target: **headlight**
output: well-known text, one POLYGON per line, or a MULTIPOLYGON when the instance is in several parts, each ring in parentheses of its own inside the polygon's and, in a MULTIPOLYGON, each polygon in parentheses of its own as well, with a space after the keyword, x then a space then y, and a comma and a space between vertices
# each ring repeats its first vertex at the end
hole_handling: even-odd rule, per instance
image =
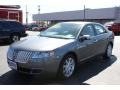
POLYGON ((13 60, 13 56, 14 50, 11 48, 9 48, 7 53, 7 57, 8 59, 13 60))
POLYGON ((34 52, 32 55, 32 59, 36 59, 48 57, 54 56, 54 51, 49 51, 51 52, 34 52))

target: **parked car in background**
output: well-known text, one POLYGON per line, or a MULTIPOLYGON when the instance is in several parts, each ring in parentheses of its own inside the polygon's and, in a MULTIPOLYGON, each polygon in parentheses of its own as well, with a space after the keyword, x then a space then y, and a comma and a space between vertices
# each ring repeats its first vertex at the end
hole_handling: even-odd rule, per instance
POLYGON ((40 31, 44 31, 49 27, 45 26, 40 26, 39 32, 40 31))
POLYGON ((43 31, 48 28, 45 26, 40 26, 36 24, 29 24, 31 25, 27 25, 27 30, 32 31, 43 31))
POLYGON ((29 26, 25 24, 24 25, 26 32, 29 28, 29 26))
POLYGON ((34 74, 39 74, 44 73, 46 72, 50 74, 51 73, 65 79, 71 77, 74 73, 77 67, 78 63, 84 62, 87 59, 91 58, 97 55, 102 55, 103 57, 110 58, 111 54, 112 56, 112 51, 114 38, 114 34, 110 31, 106 29, 103 25, 97 23, 89 22, 63 22, 55 25, 40 33, 41 34, 33 37, 30 37, 25 40, 21 41, 15 43, 10 46, 7 54, 7 58, 8 64, 11 69, 16 70, 23 73, 34 74))
POLYGON ((113 31, 116 35, 120 35, 120 22, 109 22, 104 25, 110 30, 113 31))
POLYGON ((36 24, 32 24, 28 25, 28 30, 33 31, 38 31, 39 30, 39 26, 36 24))
POLYGON ((9 40, 11 42, 15 42, 19 40, 21 39, 19 38, 26 36, 27 34, 25 32, 25 27, 20 23, 16 21, 10 21, 4 20, 0 20, 0 40, 9 40))

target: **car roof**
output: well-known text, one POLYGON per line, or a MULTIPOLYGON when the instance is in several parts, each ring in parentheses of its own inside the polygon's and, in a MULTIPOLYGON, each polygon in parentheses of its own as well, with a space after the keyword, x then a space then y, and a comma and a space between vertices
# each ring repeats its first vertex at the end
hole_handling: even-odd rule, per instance
POLYGON ((81 25, 92 24, 98 24, 100 23, 93 22, 81 21, 75 21, 73 22, 60 22, 62 23, 66 23, 77 24, 81 25))

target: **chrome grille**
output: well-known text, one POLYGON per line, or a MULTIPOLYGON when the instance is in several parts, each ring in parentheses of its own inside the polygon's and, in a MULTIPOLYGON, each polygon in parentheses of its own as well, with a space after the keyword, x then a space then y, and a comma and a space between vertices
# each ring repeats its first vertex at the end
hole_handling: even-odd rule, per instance
POLYGON ((15 58, 15 62, 26 63, 28 62, 32 54, 32 52, 26 51, 18 51, 16 57, 15 58))

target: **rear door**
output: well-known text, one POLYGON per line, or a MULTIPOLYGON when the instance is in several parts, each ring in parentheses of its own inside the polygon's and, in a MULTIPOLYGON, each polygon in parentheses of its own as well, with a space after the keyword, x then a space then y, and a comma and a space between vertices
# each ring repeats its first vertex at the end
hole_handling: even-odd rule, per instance
POLYGON ((108 42, 108 36, 109 38, 107 31, 106 30, 102 25, 98 24, 94 24, 95 31, 97 40, 96 46, 97 50, 96 52, 99 54, 104 53, 106 49, 108 42))

